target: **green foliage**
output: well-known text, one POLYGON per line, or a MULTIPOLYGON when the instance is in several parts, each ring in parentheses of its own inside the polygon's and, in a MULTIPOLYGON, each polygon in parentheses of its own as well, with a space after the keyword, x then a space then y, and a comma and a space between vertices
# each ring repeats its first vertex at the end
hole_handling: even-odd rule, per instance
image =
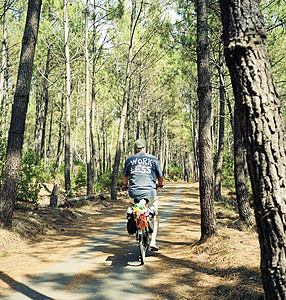
MULTIPOLYGON (((223 160, 222 172, 221 176, 222 184, 223 186, 230 189, 234 189, 235 188, 234 169, 234 158, 226 153, 224 153, 223 160)), ((215 153, 214 158, 214 169, 216 166, 217 158, 215 153)))
POLYGON ((87 176, 86 171, 86 167, 84 163, 77 163, 77 166, 74 167, 78 169, 77 170, 74 180, 75 185, 75 189, 78 189, 82 187, 86 186, 87 176))
MULTIPOLYGON (((112 169, 108 169, 106 172, 101 175, 99 175, 95 184, 95 189, 96 193, 99 193, 106 189, 110 189, 112 181, 112 169)), ((117 186, 121 186, 122 184, 123 167, 123 163, 121 162, 120 164, 119 171, 118 175, 117 186)))
POLYGON ((41 184, 46 180, 46 174, 43 160, 40 160, 39 156, 31 149, 28 149, 24 154, 21 161, 20 180, 19 179, 17 200, 23 202, 27 205, 31 204, 36 207, 38 206, 38 197, 40 190, 41 184))
POLYGON ((174 180, 178 180, 182 178, 182 173, 183 171, 181 167, 179 166, 177 166, 173 164, 172 163, 169 167, 168 175, 170 179, 174 180))
POLYGON ((117 3, 109 6, 107 16, 112 20, 116 19, 120 19, 123 16, 125 7, 124 6, 124 2, 123 0, 119 0, 117 3))
MULTIPOLYGON (((95 187, 96 193, 100 193, 103 190, 110 187, 111 186, 112 178, 112 170, 108 170, 103 174, 98 176, 98 178, 95 184, 95 187)), ((120 175, 117 177, 120 178, 120 175)))

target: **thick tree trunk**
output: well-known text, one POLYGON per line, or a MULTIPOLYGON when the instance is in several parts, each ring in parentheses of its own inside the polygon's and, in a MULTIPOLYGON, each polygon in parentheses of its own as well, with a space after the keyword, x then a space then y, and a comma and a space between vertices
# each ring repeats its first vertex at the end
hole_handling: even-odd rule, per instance
POLYGON ((91 153, 90 146, 90 103, 89 76, 89 63, 88 42, 88 20, 89 6, 89 2, 90 1, 86 0, 85 24, 85 48, 84 46, 85 52, 85 75, 86 79, 85 84, 85 95, 86 99, 85 116, 85 141, 86 155, 87 189, 87 195, 91 195, 93 194, 93 190, 92 183, 93 183, 92 176, 91 153))
POLYGON ((239 115, 235 109, 234 122, 234 170, 236 193, 236 198, 237 200, 240 219, 247 225, 250 226, 253 224, 254 220, 249 201, 248 196, 247 178, 245 172, 245 166, 246 164, 244 151, 245 149, 242 136, 241 129, 240 119, 239 115))
POLYGON ((223 32, 225 47, 225 56, 230 72, 236 102, 247 152, 247 159, 254 197, 254 206, 261 251, 261 270, 266 299, 286 299, 286 261, 285 257, 286 247, 285 223, 286 205, 286 194, 285 171, 286 167, 285 152, 285 128, 283 110, 275 87, 266 47, 266 31, 258 0, 239 1, 235 0, 220 0, 222 14, 223 32))
POLYGON ((70 67, 70 62, 69 43, 69 39, 68 32, 69 34, 68 25, 68 1, 70 0, 64 0, 64 28, 65 48, 66 70, 66 112, 65 135, 65 166, 64 170, 65 176, 65 189, 67 194, 71 189, 70 162, 70 110, 71 90, 70 67))
POLYGON ((0 196, 0 228, 10 227, 12 223, 13 209, 16 197, 17 197, 17 188, 20 171, 20 165, 25 127, 25 123, 29 99, 29 95, 32 75, 35 50, 37 40, 42 0, 29 0, 27 15, 24 33, 22 41, 22 46, 15 93, 8 139, 7 151, 2 183, 2 188, 0 196))
POLYGON ((214 203, 213 169, 213 147, 211 135, 212 96, 209 69, 209 62, 208 58, 209 54, 208 45, 207 16, 207 7, 206 0, 197 0, 197 56, 198 78, 198 85, 199 113, 199 158, 200 180, 200 191, 201 213, 201 239, 202 241, 215 234, 217 230, 214 203))

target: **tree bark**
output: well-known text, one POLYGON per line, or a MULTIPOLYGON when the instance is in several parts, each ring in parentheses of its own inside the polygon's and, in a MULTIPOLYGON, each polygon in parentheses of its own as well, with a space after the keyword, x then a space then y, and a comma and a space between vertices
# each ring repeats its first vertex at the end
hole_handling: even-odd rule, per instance
POLYGON ((66 70, 66 112, 65 135, 65 166, 64 170, 65 176, 65 190, 67 194, 71 189, 70 164, 70 110, 71 90, 70 67, 70 62, 69 43, 69 39, 68 32, 69 34, 68 25, 68 1, 70 0, 64 0, 64 28, 65 48, 66 70))
POLYGON ((220 76, 220 103, 219 124, 219 130, 218 145, 217 160, 215 172, 215 198, 218 202, 222 199, 221 192, 221 178, 223 165, 224 143, 224 134, 225 112, 225 89, 224 84, 222 78, 222 64, 220 64, 218 72, 219 72, 220 76))
POLYGON ((40 89, 39 84, 36 84, 36 90, 35 95, 36 93, 36 109, 35 114, 36 120, 35 120, 34 139, 34 151, 38 154, 36 155, 40 155, 40 142, 41 124, 41 120, 42 102, 42 97, 40 89))
POLYGON ((85 140, 86 156, 86 160, 87 182, 87 195, 89 195, 93 194, 92 179, 92 167, 91 160, 90 139, 90 103, 89 76, 89 63, 88 42, 88 20, 89 6, 89 2, 90 1, 86 0, 85 24, 85 48, 84 46, 85 52, 85 78, 86 76, 85 89, 86 104, 85 111, 85 140))
POLYGON ((158 132, 157 134, 158 127, 157 114, 155 110, 154 115, 153 121, 154 123, 153 136, 152 141, 153 139, 152 154, 152 155, 157 156, 157 152, 158 144, 157 140, 158 138, 158 132))
POLYGON ((8 5, 7 0, 5 0, 4 3, 3 12, 3 37, 2 44, 1 63, 0 84, 0 107, 4 105, 6 101, 8 89, 8 56, 7 35, 7 17, 8 5))
POLYGON ((285 126, 282 106, 277 94, 267 53, 266 42, 266 31, 258 0, 239 1, 235 0, 220 0, 221 7, 226 60, 230 73, 236 102, 247 152, 248 167, 254 196, 254 208, 261 250, 261 270, 266 299, 286 299, 286 262, 285 255, 286 245, 285 224, 286 204, 285 206, 286 196, 285 169, 286 165, 285 154, 285 126))
POLYGON ((236 199, 237 199, 239 215, 242 222, 243 222, 248 226, 252 225, 254 221, 249 202, 248 196, 247 177, 245 173, 246 162, 245 159, 245 147, 244 147, 240 124, 240 118, 235 108, 234 121, 234 170, 236 193, 236 199))
MULTIPOLYGON (((96 86, 96 54, 95 56, 96 50, 96 26, 95 13, 93 16, 93 29, 92 46, 92 50, 93 54, 92 59, 92 84, 91 105, 91 138, 92 158, 92 163, 93 179, 96 183, 97 179, 97 161, 96 157, 95 140, 95 117, 97 118, 99 117, 95 116, 96 110, 96 98, 95 100, 96 92, 95 90, 96 86)), ((95 5, 95 0, 94 1, 94 7, 95 5)), ((98 115, 98 110, 97 113, 98 115)))
POLYGON ((63 124, 64 112, 64 96, 62 93, 61 100, 61 110, 59 124, 59 132, 58 136, 59 136, 58 140, 57 149, 57 153, 56 157, 55 168, 58 168, 59 166, 60 158, 62 151, 62 144, 63 136, 62 138, 63 133, 62 124, 63 124))
POLYGON ((44 158, 45 151, 46 137, 46 129, 47 117, 49 100, 48 87, 49 66, 50 64, 50 47, 48 47, 47 54, 46 67, 45 71, 45 75, 43 87, 43 112, 41 126, 41 136, 40 153, 40 157, 43 158, 44 158))
POLYGON ((52 101, 52 105, 50 115, 51 113, 50 117, 49 132, 48 142, 47 153, 47 158, 51 157, 50 156, 51 142, 52 136, 53 120, 54 105, 52 101))
POLYGON ((35 50, 38 34, 40 14, 42 1, 40 0, 29 0, 25 28, 22 41, 22 46, 15 93, 8 139, 5 165, 3 174, 2 187, 0 198, 0 228, 11 227, 12 223, 13 210, 17 194, 17 188, 20 171, 20 165, 25 127, 25 123, 29 99, 29 95, 32 75, 35 50))
POLYGON ((189 100, 190 108, 190 112, 192 136, 193 154, 194 159, 193 176, 195 181, 198 181, 199 179, 199 167, 198 148, 198 133, 197 135, 198 127, 198 106, 197 99, 196 99, 194 105, 193 103, 191 93, 191 85, 190 87, 190 96, 189 100))
POLYGON ((206 0, 197 0, 197 57, 198 79, 198 91, 197 91, 199 102, 199 158, 200 180, 200 192, 201 214, 201 241, 202 241, 215 234, 217 230, 214 203, 213 169, 213 145, 211 135, 212 96, 209 69, 208 31, 207 28, 207 7, 206 0))

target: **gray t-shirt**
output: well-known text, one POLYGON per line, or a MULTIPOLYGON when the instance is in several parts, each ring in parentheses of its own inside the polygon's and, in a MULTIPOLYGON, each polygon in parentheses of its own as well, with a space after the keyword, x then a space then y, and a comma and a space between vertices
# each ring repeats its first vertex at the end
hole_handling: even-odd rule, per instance
POLYGON ((156 196, 156 177, 160 177, 163 176, 161 168, 158 160, 156 157, 144 152, 138 152, 138 153, 129 157, 125 162, 123 174, 125 176, 129 176, 129 196, 132 198, 152 198, 156 196))

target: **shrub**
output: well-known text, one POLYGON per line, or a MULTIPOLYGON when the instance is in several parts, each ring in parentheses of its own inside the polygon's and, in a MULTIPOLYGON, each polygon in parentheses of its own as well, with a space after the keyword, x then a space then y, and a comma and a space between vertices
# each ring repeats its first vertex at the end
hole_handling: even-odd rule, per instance
POLYGON ((78 163, 75 165, 76 173, 74 180, 75 185, 75 189, 78 189, 82 187, 86 186, 87 176, 86 172, 86 168, 85 164, 81 163, 78 163))
POLYGON ((26 205, 31 204, 36 207, 38 206, 38 197, 40 190, 41 185, 45 180, 46 173, 45 171, 44 162, 39 157, 32 149, 28 149, 23 155, 21 162, 20 178, 19 180, 18 187, 17 200, 22 202, 26 205))
MULTIPOLYGON (((101 175, 99 175, 95 184, 95 189, 97 193, 99 193, 103 190, 111 187, 112 179, 112 170, 108 169, 106 172, 101 175)), ((121 181, 122 183, 122 175, 118 174, 118 181, 117 183, 119 186, 121 181)))
POLYGON ((182 178, 182 174, 183 170, 182 168, 173 164, 172 164, 169 166, 168 177, 173 180, 178 180, 182 178))
MULTIPOLYGON (((232 189, 235 187, 234 172, 234 158, 226 153, 224 153, 223 157, 223 161, 222 172, 221 177, 222 185, 227 188, 232 189)), ((214 169, 216 168, 217 158, 217 154, 215 154, 214 157, 214 169)))

